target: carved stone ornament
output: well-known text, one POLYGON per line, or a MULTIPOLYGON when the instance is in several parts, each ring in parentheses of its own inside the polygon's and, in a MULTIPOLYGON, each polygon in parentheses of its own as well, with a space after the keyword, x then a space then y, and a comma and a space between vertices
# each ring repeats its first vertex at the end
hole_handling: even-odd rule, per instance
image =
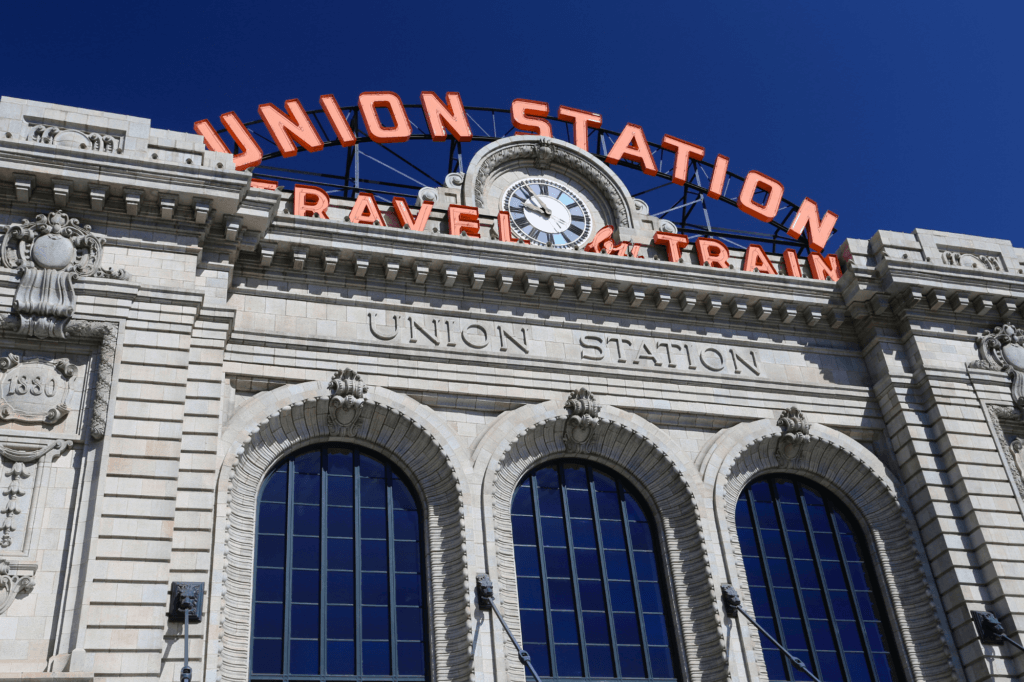
POLYGON ((73 377, 77 374, 78 367, 65 358, 48 361, 35 359, 22 362, 17 355, 9 354, 4 358, 0 358, 0 421, 15 421, 23 423, 57 424, 70 412, 66 404, 73 377))
POLYGON ((0 455, 12 462, 11 468, 3 474, 3 478, 9 478, 10 482, 0 494, 6 500, 0 508, 0 516, 4 517, 0 523, 0 548, 9 548, 13 543, 13 535, 17 526, 16 518, 22 511, 20 498, 32 492, 33 484, 25 481, 33 476, 29 468, 46 455, 48 463, 70 449, 74 443, 70 440, 61 439, 38 445, 10 445, 0 444, 0 455))
POLYGON ((980 334, 975 342, 979 352, 979 360, 971 363, 970 367, 989 370, 1006 372, 1011 380, 1011 398, 1014 406, 1024 411, 1024 333, 1012 325, 1006 324, 980 334))
POLYGON ((804 416, 797 407, 790 407, 782 412, 777 424, 783 431, 778 443, 777 454, 786 465, 798 458, 801 447, 810 441, 809 431, 810 423, 804 416))
POLYGON ((122 141, 120 137, 96 133, 90 133, 72 128, 68 128, 57 126, 50 126, 41 124, 33 127, 29 134, 30 139, 39 143, 72 148, 86 149, 111 153, 122 153, 122 141))
POLYGON ((587 388, 581 388, 571 392, 565 406, 568 413, 568 418, 565 424, 563 438, 567 452, 574 453, 585 451, 587 445, 594 437, 598 423, 598 415, 601 408, 597 400, 587 388))
POLYGON ((1003 271, 1000 261, 997 257, 983 254, 961 253, 949 251, 941 251, 941 257, 944 264, 976 269, 984 269, 996 271, 1003 271))
POLYGON ((335 372, 328 386, 331 393, 331 398, 328 405, 329 415, 329 421, 332 432, 342 432, 348 435, 352 435, 361 423, 361 413, 367 388, 360 375, 350 368, 335 372))
POLYGON ((1024 438, 1019 438, 1019 437, 1010 444, 1010 449, 1013 454, 1019 458, 1024 456, 1024 438))
POLYGON ((0 257, 4 266, 17 270, 21 278, 13 303, 13 312, 20 318, 18 333, 41 338, 65 338, 65 329, 77 307, 73 283, 77 276, 94 276, 100 267, 104 238, 91 234, 91 226, 82 226, 61 210, 44 215, 38 214, 34 223, 24 219, 22 224, 0 226, 3 237, 0 247, 0 257))
POLYGON ((0 559, 0 615, 6 613, 19 595, 28 593, 36 586, 32 574, 12 574, 12 570, 21 567, 15 567, 8 560, 0 559))

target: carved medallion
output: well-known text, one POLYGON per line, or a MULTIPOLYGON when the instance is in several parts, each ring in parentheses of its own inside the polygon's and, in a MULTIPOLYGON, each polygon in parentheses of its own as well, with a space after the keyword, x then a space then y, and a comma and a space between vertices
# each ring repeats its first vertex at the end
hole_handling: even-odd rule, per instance
POLYGON ((30 423, 57 424, 67 416, 69 409, 66 404, 71 387, 71 381, 79 369, 66 358, 47 361, 36 358, 22 362, 18 355, 10 354, 0 360, 0 420, 30 423))
POLYGON ((1005 371, 1011 380, 1011 400, 1018 409, 1024 410, 1024 334, 1013 325, 1007 324, 996 327, 991 331, 980 334, 975 342, 979 352, 979 360, 971 363, 971 367, 983 369, 1005 371))

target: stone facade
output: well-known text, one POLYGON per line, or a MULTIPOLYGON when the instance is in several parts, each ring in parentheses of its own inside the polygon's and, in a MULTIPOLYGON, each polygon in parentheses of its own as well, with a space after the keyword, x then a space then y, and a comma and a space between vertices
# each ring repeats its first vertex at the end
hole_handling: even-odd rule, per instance
POLYGON ((990 610, 1015 639, 1024 627, 1024 316, 1024 250, 1004 241, 933 231, 879 232, 868 241, 849 239, 838 250, 844 271, 838 282, 749 272, 699 267, 690 248, 671 263, 650 246, 645 259, 504 242, 496 234, 491 173, 502 164, 525 167, 541 159, 559 173, 579 172, 619 223, 618 241, 652 235, 660 226, 607 168, 569 145, 518 140, 488 150, 443 186, 420 191, 434 206, 424 231, 402 229, 390 207, 381 226, 347 222, 350 201, 332 200, 330 219, 295 216, 289 193, 252 186, 228 154, 207 151, 200 136, 152 129, 146 120, 4 97, 0 104, 0 223, 3 227, 0 309, 5 311, 0 352, 0 491, 6 499, 0 531, 0 679, 176 680, 183 660, 183 627, 167 618, 171 582, 202 581, 207 591, 203 622, 191 629, 189 657, 197 680, 247 680, 256 494, 264 474, 283 456, 309 443, 340 439, 374 448, 406 473, 426 509, 431 680, 524 681, 515 648, 474 596, 475 576, 488 573, 513 633, 520 632, 509 508, 517 481, 538 463, 562 456, 590 459, 622 474, 646 499, 660 532, 679 655, 687 680, 767 679, 758 637, 745 621, 726 618, 719 594, 726 583, 747 594, 734 523, 736 499, 747 482, 769 471, 791 472, 829 489, 845 502, 866 531, 906 680, 971 682, 1024 676, 1024 654, 980 642, 969 612, 990 610), (481 238, 449 235, 445 209, 455 203, 481 207, 481 238))

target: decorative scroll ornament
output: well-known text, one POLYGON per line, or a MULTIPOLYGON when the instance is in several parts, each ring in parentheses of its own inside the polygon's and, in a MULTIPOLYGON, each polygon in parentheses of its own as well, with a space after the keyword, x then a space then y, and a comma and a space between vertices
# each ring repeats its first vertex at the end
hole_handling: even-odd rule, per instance
POLYGON ((787 464, 799 457, 800 448, 805 444, 810 442, 809 430, 811 425, 796 406, 784 410, 776 424, 782 428, 782 434, 778 442, 777 455, 787 464))
POLYGON ((1019 437, 1010 444, 1010 448, 1011 452, 1019 458, 1024 456, 1024 438, 1019 437))
POLYGON ((66 403, 71 387, 71 381, 78 371, 78 367, 65 358, 48 361, 33 359, 22 362, 18 355, 10 354, 5 358, 0 359, 0 420, 9 420, 27 423, 57 424, 70 413, 66 403))
POLYGON ((581 388, 571 392, 565 405, 568 415, 563 434, 566 450, 572 453, 585 451, 587 445, 595 436, 598 423, 598 415, 601 408, 595 396, 587 388, 581 388))
POLYGON ((980 334, 975 342, 979 352, 979 359, 968 366, 975 368, 1006 372, 1011 380, 1011 398, 1014 405, 1020 410, 1024 410, 1024 333, 1009 323, 980 334))
POLYGON ((77 307, 73 284, 77 276, 93 276, 100 267, 104 238, 92 234, 90 226, 82 226, 61 210, 44 215, 37 215, 36 221, 0 226, 3 237, 0 247, 0 258, 5 267, 17 270, 22 277, 13 302, 13 311, 20 319, 19 333, 40 338, 65 338, 65 329, 77 307))
POLYGON ((942 263, 949 265, 953 265, 966 268, 983 269, 998 271, 1003 271, 1000 261, 997 257, 983 254, 961 253, 949 251, 941 251, 942 263))
POLYGON ((73 446, 73 440, 59 439, 39 445, 8 445, 0 444, 0 456, 14 462, 27 463, 33 463, 43 457, 49 455, 49 462, 63 454, 73 446))
POLYGON ((0 559, 0 615, 5 614, 19 595, 30 592, 35 586, 34 578, 28 574, 11 575, 12 566, 9 561, 0 559))
POLYGON ((361 414, 364 403, 364 397, 368 389, 361 376, 349 368, 335 372, 328 386, 332 396, 328 404, 329 416, 329 422, 332 432, 343 432, 347 435, 351 435, 355 432, 362 420, 361 414))

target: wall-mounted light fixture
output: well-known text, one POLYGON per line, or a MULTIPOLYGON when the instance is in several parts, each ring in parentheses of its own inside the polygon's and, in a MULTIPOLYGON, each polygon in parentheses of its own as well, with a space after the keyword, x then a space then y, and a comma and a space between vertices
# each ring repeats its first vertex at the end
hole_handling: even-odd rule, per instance
POLYGON ((188 666, 189 638, 189 622, 202 623, 204 584, 196 582, 172 582, 171 587, 170 609, 168 615, 168 622, 184 622, 184 660, 180 678, 180 682, 192 682, 192 669, 188 666))

